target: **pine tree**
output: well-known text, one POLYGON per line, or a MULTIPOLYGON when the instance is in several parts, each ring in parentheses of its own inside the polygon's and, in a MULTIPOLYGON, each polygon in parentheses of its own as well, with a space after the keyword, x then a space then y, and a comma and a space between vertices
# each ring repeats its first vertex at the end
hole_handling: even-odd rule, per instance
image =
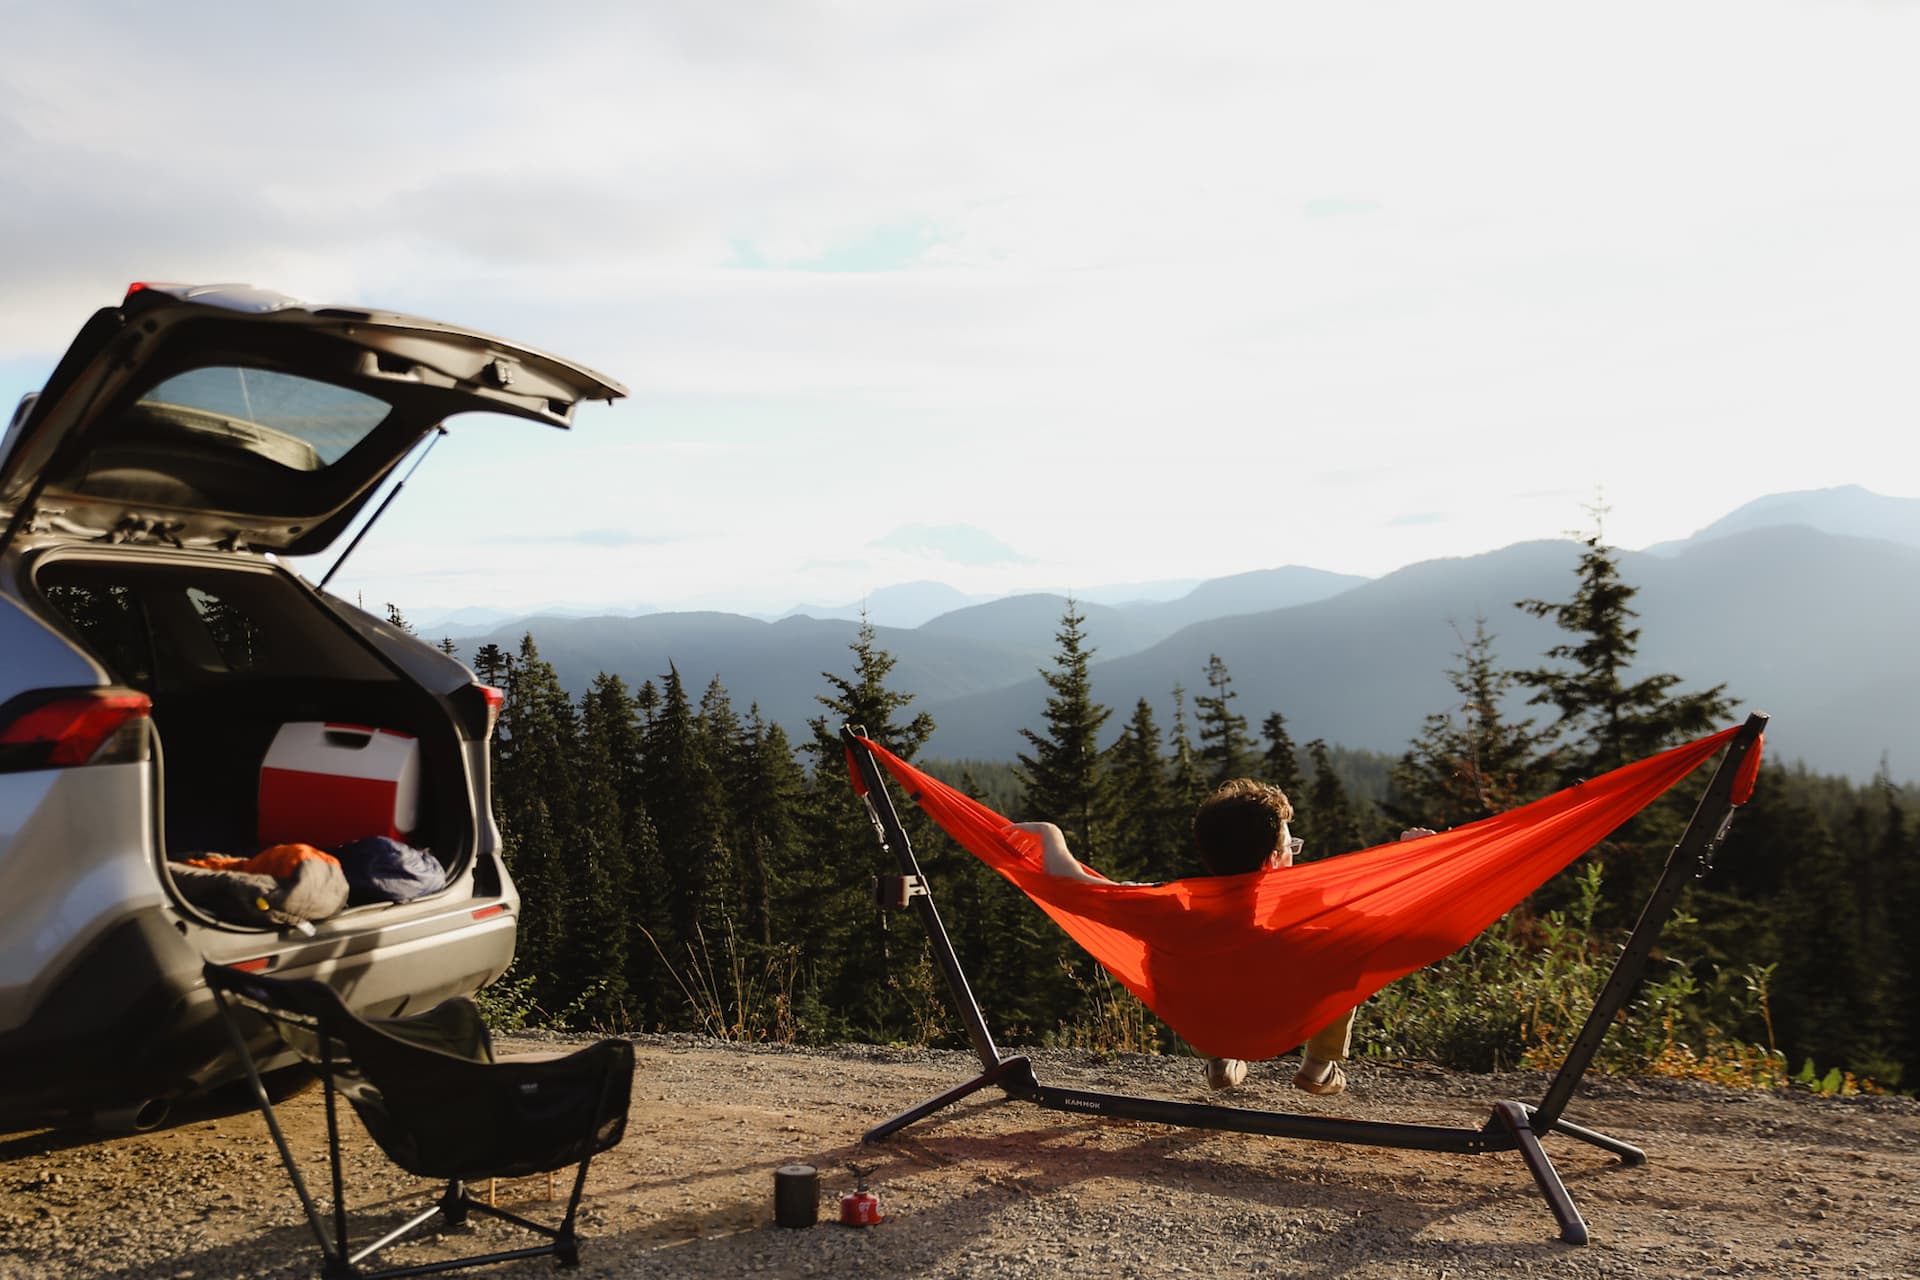
POLYGON ((1729 712, 1723 684, 1700 693, 1674 694, 1680 676, 1660 673, 1629 682, 1627 675, 1637 651, 1640 630, 1629 623, 1637 614, 1628 604, 1638 591, 1622 581, 1613 550, 1604 544, 1601 523, 1605 508, 1590 508, 1596 528, 1581 540, 1586 549, 1575 568, 1579 584, 1568 602, 1522 600, 1516 606, 1536 617, 1549 618, 1577 639, 1552 646, 1545 657, 1571 666, 1537 668, 1513 673, 1513 680, 1534 691, 1529 704, 1550 704, 1561 713, 1552 730, 1562 740, 1566 755, 1562 772, 1565 781, 1603 773, 1713 729, 1729 712))
POLYGON ((1169 761, 1168 768, 1169 788, 1175 808, 1184 814, 1190 814, 1208 792, 1192 743, 1187 721, 1185 690, 1177 681, 1171 690, 1174 707, 1173 721, 1168 734, 1169 761))
POLYGON ((1902 1066, 1901 1078, 1881 1080, 1886 1087, 1902 1087, 1911 1093, 1920 1078, 1920 931, 1910 923, 1920 918, 1920 837, 1883 765, 1877 784, 1885 810, 1882 834, 1874 855, 1888 876, 1887 908, 1891 919, 1902 924, 1892 931, 1891 948, 1883 969, 1891 995, 1889 1013, 1895 1029, 1891 1047, 1902 1066))
POLYGON ((1313 772, 1305 803, 1291 825, 1295 833, 1308 841, 1303 860, 1349 852, 1367 846, 1361 824, 1343 783, 1333 766, 1328 747, 1323 739, 1314 739, 1306 747, 1313 772))
POLYGON ((417 634, 396 603, 388 602, 385 607, 386 619, 390 625, 410 636, 417 634))
MULTIPOLYGON (((697 724, 703 753, 715 785, 720 845, 726 852, 725 862, 712 868, 713 885, 712 895, 720 906, 721 923, 737 941, 746 892, 745 871, 736 855, 741 835, 737 821, 737 802, 744 775, 742 727, 724 684, 717 675, 708 684, 698 709, 697 724)), ((746 929, 750 938, 758 926, 746 929)))
POLYGON ((659 708, 644 731, 642 750, 642 790, 659 842, 664 872, 664 894, 672 937, 654 940, 671 965, 690 963, 688 947, 698 951, 708 928, 720 928, 723 905, 714 887, 725 885, 730 859, 724 840, 723 799, 705 750, 699 725, 676 668, 671 665, 662 679, 659 708))
POLYGON ((459 650, 457 642, 451 636, 443 636, 436 647, 446 655, 457 659, 459 650))
POLYGON ((495 793, 503 832, 511 836, 504 847, 508 865, 521 896, 516 964, 522 973, 534 978, 536 995, 550 1006, 560 993, 562 955, 567 927, 568 879, 576 827, 574 772, 577 749, 574 708, 550 666, 540 658, 532 635, 525 634, 513 664, 496 737, 499 755, 495 773, 495 793))
POLYGON ((473 669, 477 678, 483 683, 494 687, 505 688, 509 678, 512 664, 512 657, 497 644, 489 643, 479 647, 475 654, 473 669))
POLYGON ((579 817, 569 887, 568 935, 562 958, 566 983, 587 1025, 619 1029, 628 1021, 629 913, 634 872, 621 801, 621 774, 634 763, 621 757, 631 750, 632 706, 618 677, 601 672, 581 700, 576 778, 579 817))
POLYGON ((1188 810, 1175 802, 1168 780, 1168 764, 1161 751, 1161 736, 1148 699, 1139 698, 1133 715, 1106 756, 1106 768, 1115 804, 1115 835, 1111 843, 1113 866, 1106 872, 1118 879, 1159 882, 1185 875, 1188 810))
POLYGON ((1305 783, 1299 767, 1296 748, 1285 726, 1285 717, 1276 710, 1263 721, 1261 735, 1267 745, 1256 774, 1259 779, 1279 788, 1291 798, 1305 793, 1305 783))
POLYGON ((887 688, 886 679, 898 661, 877 644, 875 627, 863 612, 855 639, 848 647, 856 657, 851 678, 822 671, 833 692, 815 698, 829 713, 808 720, 813 736, 808 748, 819 760, 836 761, 842 758, 839 725, 848 723, 863 727, 868 737, 906 761, 911 759, 933 732, 933 720, 923 711, 903 723, 895 720, 913 700, 913 696, 887 688))
MULTIPOLYGON (((813 759, 808 822, 810 844, 831 861, 832 881, 799 941, 817 979, 814 994, 828 1033, 895 1039, 911 1020, 890 990, 921 951, 917 927, 907 948, 895 949, 884 914, 876 921, 869 890, 873 876, 898 873, 895 864, 879 847, 867 815, 848 784, 839 726, 850 723, 903 759, 911 759, 932 733, 933 721, 924 711, 902 720, 913 696, 890 689, 885 683, 897 660, 877 644, 875 628, 863 614, 851 650, 855 659, 850 677, 821 672, 832 692, 816 697, 826 713, 810 720, 811 739, 805 747, 813 759)), ((930 829, 909 806, 900 815, 917 847, 931 842, 920 837, 930 829)))
POLYGON ((1209 694, 1194 697, 1199 739, 1199 770, 1210 790, 1230 779, 1248 776, 1253 770, 1253 755, 1246 717, 1231 711, 1229 703, 1239 695, 1231 687, 1231 676, 1225 663, 1217 654, 1210 654, 1206 670, 1209 694))
MULTIPOLYGON (((1111 788, 1098 747, 1098 733, 1111 712, 1092 700, 1089 672, 1092 649, 1084 643, 1083 616, 1070 598, 1061 619, 1054 669, 1040 672, 1051 690, 1045 706, 1046 733, 1023 728, 1020 733, 1034 751, 1018 755, 1022 814, 1057 824, 1078 856, 1110 875, 1117 875, 1110 845, 1115 830, 1111 788)), ((1023 919, 1011 919, 997 968, 1012 987, 1000 1016, 1030 1020, 1036 1031, 1051 1031, 1072 1007, 1063 979, 1073 948, 1069 939, 1036 911, 1023 919)))
POLYGON ((1018 755, 1024 814, 1056 823, 1065 834, 1070 847, 1083 857, 1097 856, 1107 848, 1113 829, 1111 790, 1099 757, 1098 736, 1111 711, 1092 700, 1089 667, 1093 649, 1085 645, 1081 613, 1069 598, 1056 637, 1058 645, 1054 669, 1040 672, 1051 691, 1045 706, 1046 734, 1023 728, 1020 733, 1034 751, 1018 755))
POLYGON ((732 708, 729 693, 717 674, 710 682, 703 695, 698 712, 699 730, 706 746, 709 762, 725 794, 734 795, 742 770, 738 750, 743 731, 739 718, 732 708))
POLYGON ((1875 976, 1862 945, 1858 900, 1848 876, 1848 857, 1822 820, 1805 811, 1795 829, 1793 854, 1781 906, 1783 946, 1774 979, 1772 1010, 1782 1043, 1794 1060, 1812 1059, 1818 1072, 1886 1060, 1885 1047, 1877 1033, 1874 1004, 1875 976))
POLYGON ((1458 666, 1446 673, 1460 701, 1446 711, 1428 716, 1422 731, 1392 770, 1393 813, 1402 824, 1447 828, 1501 813, 1535 798, 1547 788, 1541 752, 1545 735, 1533 729, 1531 719, 1511 724, 1502 713, 1502 704, 1517 675, 1496 668, 1492 643, 1483 618, 1476 618, 1472 638, 1463 637, 1458 666))
MULTIPOLYGON (((1535 690, 1528 703, 1553 705, 1561 714, 1548 731, 1561 784, 1605 772, 1711 730, 1728 712, 1723 684, 1701 693, 1674 694, 1681 677, 1660 673, 1629 682, 1627 675, 1637 651, 1640 630, 1629 623, 1637 615, 1628 605, 1638 590, 1622 581, 1613 551, 1604 544, 1601 526, 1604 508, 1594 507, 1595 529, 1581 540, 1585 548, 1576 567, 1577 586, 1572 599, 1563 603, 1524 599, 1516 606, 1535 616, 1551 618, 1574 639, 1549 648, 1546 658, 1567 665, 1514 672, 1517 684, 1535 690)), ((1628 916, 1645 897, 1659 873, 1658 853, 1675 839, 1684 820, 1681 801, 1671 799, 1650 807, 1600 846, 1597 854, 1607 869, 1602 920, 1610 925, 1628 916)), ((1571 870, 1551 882, 1541 899, 1548 906, 1566 898, 1578 872, 1571 870)))
POLYGON ((636 700, 618 674, 598 676, 584 702, 583 737, 603 741, 604 762, 620 814, 620 839, 627 864, 626 881, 618 888, 625 915, 625 987, 628 1016, 640 1029, 657 1029, 670 1021, 678 1022, 685 1010, 677 988, 647 936, 668 944, 673 936, 664 887, 668 883, 658 838, 646 805, 643 741, 636 700))
POLYGON ((801 896, 799 882, 817 861, 802 843, 799 811, 804 800, 805 781, 785 731, 776 723, 765 723, 757 704, 751 706, 740 742, 740 775, 733 795, 737 845, 742 857, 745 894, 743 918, 746 933, 764 950, 785 942, 795 921, 783 912, 801 896))
POLYGON ((1853 936, 1851 940, 1860 981, 1854 995, 1855 1012, 1843 1065, 1882 1084, 1896 1083, 1902 1076, 1898 1049, 1904 1033, 1898 1016, 1900 960, 1896 938, 1904 923, 1889 910, 1901 875, 1896 843, 1899 823, 1897 810, 1890 812, 1883 775, 1875 781, 1886 793, 1876 796, 1872 787, 1859 791, 1838 835, 1842 880, 1852 893, 1853 936))

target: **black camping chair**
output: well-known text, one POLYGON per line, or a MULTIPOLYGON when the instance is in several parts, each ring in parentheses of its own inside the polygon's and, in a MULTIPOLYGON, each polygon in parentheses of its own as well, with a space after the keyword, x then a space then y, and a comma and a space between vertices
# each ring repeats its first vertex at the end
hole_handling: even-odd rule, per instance
POLYGON ((574 1223, 591 1157, 618 1144, 624 1135, 634 1064, 633 1046, 626 1040, 608 1039, 566 1056, 494 1059, 489 1033, 472 1001, 456 998, 411 1018, 360 1018, 348 1010, 334 989, 318 981, 274 979, 208 963, 205 976, 324 1256, 326 1280, 374 1280, 444 1271, 526 1257, 553 1256, 567 1267, 579 1263, 574 1223), (336 1093, 346 1096, 377 1145, 399 1168, 447 1184, 437 1202, 373 1243, 349 1253, 336 1093), (278 1040, 316 1068, 324 1086, 332 1183, 333 1230, 331 1239, 287 1145, 247 1040, 269 1044, 250 1014, 260 1017, 278 1040), (368 1272, 358 1264, 440 1215, 448 1225, 463 1223, 469 1210, 484 1213, 548 1238, 540 1246, 368 1272), (579 1165, 563 1220, 557 1227, 534 1222, 468 1195, 468 1182, 554 1171, 575 1164, 579 1165))

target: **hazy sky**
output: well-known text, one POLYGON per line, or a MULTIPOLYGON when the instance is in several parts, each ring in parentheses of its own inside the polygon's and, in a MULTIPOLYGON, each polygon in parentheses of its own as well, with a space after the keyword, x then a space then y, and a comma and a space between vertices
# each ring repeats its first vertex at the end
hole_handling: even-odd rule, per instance
POLYGON ((412 610, 573 602, 760 608, 841 603, 893 582, 933 577, 973 593, 1210 576, 1293 563, 1363 574, 1566 532, 1603 496, 1610 540, 1630 548, 1681 536, 1762 494, 1846 483, 1920 497, 1915 417, 1920 329, 1920 5, 1839 0, 1616 3, 852 3, 159 5, 7 3, 0 70, 0 397, 35 388, 81 321, 137 279, 246 281, 318 301, 372 304, 472 325, 568 355, 627 383, 631 400, 582 408, 571 436, 520 422, 459 421, 335 586, 412 610))

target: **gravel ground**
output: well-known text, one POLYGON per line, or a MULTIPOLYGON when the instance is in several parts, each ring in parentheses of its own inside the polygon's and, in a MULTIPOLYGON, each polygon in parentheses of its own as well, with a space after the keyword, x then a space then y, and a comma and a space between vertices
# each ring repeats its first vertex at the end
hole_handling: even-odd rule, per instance
MULTIPOLYGON (((860 1048, 803 1051, 643 1036, 627 1139, 593 1164, 583 1211, 582 1277, 873 1276, 1119 1278, 1173 1276, 1374 1277, 1920 1276, 1920 1249, 1910 1235, 1920 1203, 1920 1102, 1744 1094, 1673 1081, 1593 1079, 1568 1111, 1569 1116, 1646 1149, 1648 1163, 1634 1168, 1587 1144, 1554 1137, 1547 1147, 1593 1232, 1588 1247, 1566 1245, 1518 1154, 1450 1155, 1188 1130, 1046 1110, 985 1091, 875 1147, 858 1143, 864 1128, 970 1078, 977 1066, 969 1054, 860 1048), (772 1170, 799 1161, 820 1169, 822 1223, 804 1231, 772 1225, 772 1170), (861 1230, 831 1221, 859 1166, 880 1198, 885 1221, 861 1230)), ((0 1136, 0 1280, 48 1277, 209 1278, 318 1276, 318 1255, 257 1113, 208 1104, 154 1133, 106 1139, 41 1130, 0 1136)), ((1544 1076, 1483 1077, 1361 1063, 1345 1097, 1315 1100, 1288 1087, 1293 1063, 1258 1064, 1244 1090, 1208 1096, 1195 1061, 1038 1050, 1032 1056, 1045 1083, 1330 1115, 1479 1127, 1496 1098, 1539 1099, 1544 1076)), ((423 1185, 391 1169, 351 1120, 348 1205, 384 1230, 424 1197, 423 1185)), ((390 1265, 519 1243, 507 1227, 481 1220, 390 1252, 390 1265)), ((324 1189, 324 1120, 318 1091, 288 1101, 280 1112, 312 1182, 324 1189)), ((536 1216, 547 1208, 545 1178, 502 1184, 501 1203, 536 1216)), ((544 1259, 487 1274, 548 1274, 544 1259)), ((503 1041, 503 1052, 553 1044, 503 1041)))

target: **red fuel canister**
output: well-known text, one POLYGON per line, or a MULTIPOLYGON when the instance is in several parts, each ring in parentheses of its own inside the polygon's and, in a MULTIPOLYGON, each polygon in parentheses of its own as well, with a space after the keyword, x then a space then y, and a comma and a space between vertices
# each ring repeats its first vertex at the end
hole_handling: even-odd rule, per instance
POLYGON ((874 1194, 863 1188, 842 1197, 840 1204, 840 1222, 844 1225, 864 1227, 876 1224, 882 1221, 879 1198, 874 1194))

